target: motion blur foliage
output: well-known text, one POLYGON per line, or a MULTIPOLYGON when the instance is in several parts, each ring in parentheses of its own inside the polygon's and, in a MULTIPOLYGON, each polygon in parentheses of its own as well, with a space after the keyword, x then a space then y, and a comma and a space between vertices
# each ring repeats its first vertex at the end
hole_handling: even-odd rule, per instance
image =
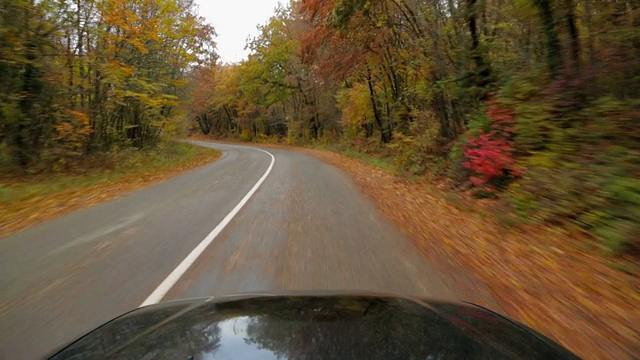
POLYGON ((487 104, 486 116, 479 117, 480 122, 478 127, 472 127, 467 133, 467 137, 463 147, 463 156, 467 161, 463 162, 462 166, 470 170, 473 174, 468 178, 472 184, 490 192, 503 189, 510 180, 521 174, 522 170, 515 165, 514 148, 515 119, 511 109, 507 109, 504 105, 492 99, 487 104))
POLYGON ((523 215, 543 221, 556 223, 569 220, 588 230, 614 251, 639 250, 640 220, 640 132, 636 129, 640 123, 640 104, 636 95, 626 98, 600 93, 598 88, 590 86, 588 81, 575 74, 553 82, 543 89, 527 89, 528 97, 522 97, 522 89, 516 86, 509 90, 518 115, 516 143, 520 164, 527 170, 521 181, 512 185, 509 192, 511 202, 523 215))
MULTIPOLYGON (((615 252, 638 250, 639 203, 638 100, 640 96, 640 11, 637 1, 522 0, 507 2, 495 0, 462 0, 427 2, 404 0, 298 0, 280 8, 249 44, 252 54, 239 65, 215 66, 215 89, 192 119, 207 118, 210 124, 201 127, 203 132, 250 141, 269 139, 300 145, 320 143, 368 159, 374 156, 391 160, 393 171, 406 176, 447 174, 456 188, 499 197, 525 218, 557 224, 576 224, 588 230, 615 252)), ((203 85, 209 81, 201 77, 193 80, 203 85)))

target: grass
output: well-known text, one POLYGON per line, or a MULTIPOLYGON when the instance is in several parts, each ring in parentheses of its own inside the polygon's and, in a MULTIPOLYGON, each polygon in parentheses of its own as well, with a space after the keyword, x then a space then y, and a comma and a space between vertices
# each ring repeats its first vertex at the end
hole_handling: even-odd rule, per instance
POLYGON ((0 236, 4 236, 32 225, 41 221, 62 215, 67 212, 92 205, 99 202, 112 199, 132 190, 153 184, 215 160, 220 154, 215 150, 178 142, 166 142, 155 148, 140 151, 126 150, 91 158, 81 165, 77 164, 68 171, 10 178, 6 175, 0 179, 0 236))
POLYGON ((393 164, 388 159, 380 158, 372 156, 351 150, 347 150, 343 152, 345 156, 358 159, 364 162, 382 169, 392 172, 393 170, 393 164))
POLYGON ((58 173, 29 177, 0 180, 0 204, 22 200, 33 196, 54 194, 68 190, 91 187, 120 180, 127 177, 136 175, 143 176, 159 171, 168 170, 175 165, 192 160, 199 156, 216 154, 215 150, 182 143, 165 143, 153 149, 138 151, 130 150, 107 156, 103 156, 95 162, 101 162, 104 166, 75 169, 72 174, 58 173))

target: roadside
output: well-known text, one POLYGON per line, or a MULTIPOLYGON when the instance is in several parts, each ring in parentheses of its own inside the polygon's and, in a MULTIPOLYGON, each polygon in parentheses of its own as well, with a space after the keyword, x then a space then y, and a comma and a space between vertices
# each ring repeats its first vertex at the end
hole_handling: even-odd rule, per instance
POLYGON ((152 150, 142 151, 132 154, 127 154, 117 161, 105 161, 101 165, 75 171, 71 174, 64 173, 56 174, 44 174, 30 177, 0 178, 0 237, 8 235, 47 220, 121 196, 130 191, 151 185, 178 175, 186 171, 203 166, 217 159, 220 155, 219 151, 187 144, 171 142, 152 150))
MULTIPOLYGON (((449 194, 433 185, 425 182, 414 182, 393 175, 365 159, 350 157, 327 151, 305 149, 304 151, 349 173, 368 196, 373 199, 383 213, 412 238, 428 258, 446 269, 468 267, 486 282, 492 294, 507 315, 532 327, 561 343, 582 357, 590 359, 633 358, 640 353, 640 278, 614 269, 626 266, 587 248, 593 245, 580 234, 554 228, 531 226, 509 230, 500 226, 496 218, 476 203, 468 202, 454 194, 449 194)), ((473 284, 457 284, 473 300, 473 294, 469 291, 473 284)))

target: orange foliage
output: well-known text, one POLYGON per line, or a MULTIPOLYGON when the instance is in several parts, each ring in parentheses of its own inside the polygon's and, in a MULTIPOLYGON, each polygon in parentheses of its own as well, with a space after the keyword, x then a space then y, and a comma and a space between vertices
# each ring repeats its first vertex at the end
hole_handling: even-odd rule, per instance
POLYGON ((65 155, 81 155, 82 151, 89 139, 90 134, 94 132, 89 123, 89 118, 87 114, 79 111, 68 111, 69 116, 69 120, 55 125, 55 135, 54 139, 60 143, 60 148, 65 155))
POLYGON ((335 0, 308 0, 301 3, 300 11, 313 26, 308 32, 303 35, 300 41, 300 57, 304 63, 316 63, 317 74, 320 78, 327 79, 331 78, 341 80, 352 74, 358 69, 358 65, 364 65, 367 53, 366 42, 361 41, 352 33, 346 32, 342 33, 333 28, 331 19, 336 2, 335 0))

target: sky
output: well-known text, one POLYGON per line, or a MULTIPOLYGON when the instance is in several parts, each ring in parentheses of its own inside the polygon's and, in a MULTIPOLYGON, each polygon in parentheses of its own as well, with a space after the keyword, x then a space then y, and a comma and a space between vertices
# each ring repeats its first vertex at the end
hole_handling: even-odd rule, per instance
MULTIPOLYGON (((274 10, 280 0, 195 0, 199 7, 200 15, 206 18, 209 23, 213 25, 218 35, 216 39, 217 45, 217 52, 222 62, 238 62, 247 58, 249 51, 244 49, 246 41, 249 36, 253 37, 259 34, 256 28, 257 24, 263 24, 274 14, 274 10)), ((287 1, 281 0, 284 4, 287 1)))

